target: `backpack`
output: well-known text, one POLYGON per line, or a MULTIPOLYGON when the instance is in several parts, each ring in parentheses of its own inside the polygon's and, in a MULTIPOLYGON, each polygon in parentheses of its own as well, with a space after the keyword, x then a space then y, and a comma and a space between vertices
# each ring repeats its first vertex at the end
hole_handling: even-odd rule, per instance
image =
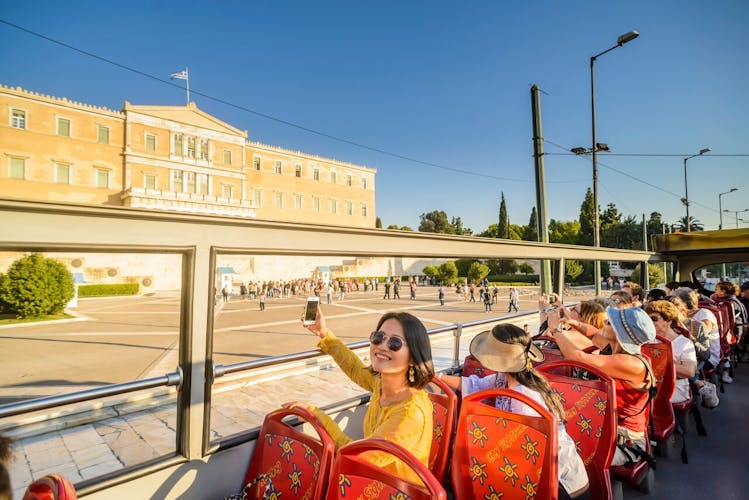
POLYGON ((694 344, 697 360, 698 361, 706 361, 710 358, 709 345, 709 337, 704 324, 700 321, 689 318, 687 318, 686 325, 688 328, 689 334, 694 344))

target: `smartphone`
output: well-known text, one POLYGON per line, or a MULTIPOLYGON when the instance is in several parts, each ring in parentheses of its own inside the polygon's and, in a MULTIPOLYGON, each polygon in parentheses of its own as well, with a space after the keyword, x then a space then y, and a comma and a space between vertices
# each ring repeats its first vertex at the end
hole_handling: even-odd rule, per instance
POLYGON ((610 344, 607 344, 607 346, 600 350, 600 355, 611 355, 613 352, 613 350, 610 344))
POLYGON ((303 325, 310 325, 315 323, 319 304, 319 297, 315 296, 307 297, 304 313, 303 325))

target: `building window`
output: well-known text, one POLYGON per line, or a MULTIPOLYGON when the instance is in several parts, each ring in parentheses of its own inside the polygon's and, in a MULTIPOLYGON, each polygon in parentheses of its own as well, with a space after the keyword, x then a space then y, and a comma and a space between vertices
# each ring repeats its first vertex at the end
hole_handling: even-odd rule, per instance
POLYGON ((257 190, 253 190, 253 204, 256 208, 262 205, 262 192, 263 191, 255 189, 257 190))
POLYGON ((282 174, 282 163, 280 160, 276 160, 274 170, 276 174, 282 174))
POLYGON ((146 189, 150 189, 154 190, 157 189, 157 178, 155 174, 144 174, 144 186, 146 189))
POLYGON ((303 199, 301 194, 295 194, 294 197, 294 208, 298 210, 302 210, 302 205, 303 199))
POLYGON ((57 120, 57 135, 66 137, 70 137, 71 123, 69 119, 58 117, 57 120))
POLYGON ((335 171, 332 171, 330 174, 330 182, 334 184, 337 182, 337 175, 335 171))
POLYGON ((223 151, 223 163, 227 165, 231 165, 232 161, 231 154, 231 150, 225 149, 223 151))
POLYGON ((361 205, 361 214, 363 217, 367 217, 367 205, 363 203, 361 205))
POLYGON ((316 168, 313 171, 313 180, 318 181, 320 180, 320 170, 316 168))
POLYGON ((9 162, 8 177, 12 179, 25 179, 25 158, 18 158, 10 157, 9 162))
POLYGON ((188 137, 187 140, 187 157, 190 158, 194 159, 196 156, 196 139, 193 137, 188 137))
POLYGON ((210 157, 210 144, 208 140, 201 140, 200 143, 200 159, 206 161, 208 161, 210 157))
POLYGON ((176 169, 173 173, 173 192, 182 192, 184 188, 184 172, 176 169))
POLYGON ((197 193, 203 195, 209 195, 209 179, 207 174, 196 174, 197 188, 197 193))
POLYGON ((338 201, 334 199, 330 199, 330 212, 334 214, 336 214, 338 211, 338 201))
POLYGON ((362 189, 367 189, 367 180, 366 178, 362 178, 362 189))
POLYGON ((110 184, 109 180, 110 174, 109 170, 96 168, 95 172, 96 178, 95 182, 97 188, 109 188, 109 184, 110 184))
POLYGON ((184 156, 183 145, 183 134, 174 134, 173 139, 173 154, 180 156, 184 156))
POLYGON ((233 196, 233 186, 230 184, 222 184, 222 197, 226 199, 231 199, 233 196))
POLYGON ((346 201, 345 204, 345 214, 350 216, 353 215, 353 203, 349 201, 346 201))
POLYGON ((258 171, 262 170, 261 169, 261 158, 257 156, 254 156, 253 159, 253 168, 258 171))
POLYGON ((352 176, 351 175, 347 175, 346 185, 350 187, 352 186, 353 180, 352 176))
POLYGON ((156 150, 156 137, 154 134, 146 133, 145 136, 145 147, 146 151, 151 152, 155 152, 156 150))
POLYGON ((62 184, 70 184, 70 166, 66 164, 56 163, 55 166, 55 182, 62 184))
POLYGON ((26 129, 26 113, 24 110, 12 108, 11 113, 11 127, 21 129, 26 129))
POLYGON ((300 165, 296 165, 295 168, 295 175, 297 178, 301 178, 302 176, 302 166, 300 165))
POLYGON ((321 207, 320 198, 318 197, 313 197, 313 210, 316 212, 320 212, 321 207))
POLYGON ((274 195, 274 202, 276 207, 279 208, 283 208, 283 193, 279 192, 275 192, 274 195))
POLYGON ((103 144, 109 144, 110 138, 110 131, 108 127, 100 125, 97 125, 97 142, 103 144))

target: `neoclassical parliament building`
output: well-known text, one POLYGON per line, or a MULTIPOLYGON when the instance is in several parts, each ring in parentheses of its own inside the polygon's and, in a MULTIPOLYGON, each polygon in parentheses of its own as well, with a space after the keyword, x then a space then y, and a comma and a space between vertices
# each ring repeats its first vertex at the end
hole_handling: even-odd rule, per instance
POLYGON ((248 134, 199 109, 192 101, 186 106, 157 106, 125 104, 121 112, 25 90, 0 85, 0 196, 8 198, 143 208, 156 210, 369 228, 375 228, 375 169, 251 141, 248 134))

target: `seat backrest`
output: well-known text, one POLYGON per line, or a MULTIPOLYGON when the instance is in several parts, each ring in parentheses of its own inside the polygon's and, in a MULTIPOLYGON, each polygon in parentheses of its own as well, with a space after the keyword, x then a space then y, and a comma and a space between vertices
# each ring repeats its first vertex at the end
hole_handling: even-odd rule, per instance
POLYGON ((442 483, 449 461, 457 412, 458 398, 454 391, 441 380, 434 378, 431 383, 439 388, 440 392, 427 392, 433 406, 433 436, 429 458, 429 468, 433 475, 442 483))
POLYGON ((724 327, 721 331, 721 336, 724 336, 724 330, 727 338, 731 339, 730 343, 734 343, 732 339, 736 324, 736 312, 730 299, 718 299, 715 301, 716 307, 720 312, 724 327))
MULTIPOLYGON (((335 452, 335 445, 321 423, 310 411, 303 408, 295 407, 276 410, 266 415, 251 458, 242 487, 266 473, 270 478, 272 491, 289 498, 322 498, 325 490, 335 452), (305 433, 300 429, 282 420, 293 415, 310 425, 319 434, 317 438, 305 433)), ((266 480, 262 480, 247 494, 249 499, 262 498, 266 487, 266 480)))
POLYGON ((27 487, 22 500, 77 500, 77 494, 74 487, 67 478, 58 474, 49 474, 33 482, 27 487))
POLYGON ((558 453, 557 434, 557 421, 548 410, 531 398, 514 390, 504 389, 490 389, 466 396, 462 399, 453 452, 451 477, 454 489, 463 498, 500 498, 504 500, 527 499, 557 499, 558 491, 557 457, 558 453), (539 416, 530 416, 509 412, 483 403, 497 397, 509 398, 523 403, 535 411, 539 416))
POLYGON ((394 442, 378 439, 366 439, 349 443, 338 450, 332 469, 326 498, 329 500, 367 498, 383 498, 425 500, 429 499, 446 500, 446 492, 440 483, 431 473, 428 468, 412 454, 394 442), (405 480, 382 468, 367 461, 359 455, 370 451, 388 452, 412 468, 417 474, 424 484, 418 485, 405 480))
POLYGON ((671 402, 671 398, 675 389, 676 379, 673 352, 670 340, 658 334, 655 343, 647 343, 642 345, 642 354, 650 360, 657 383, 657 393, 651 402, 652 408, 652 420, 653 432, 652 439, 660 440, 669 436, 663 434, 675 425, 675 419, 671 402))
POLYGON ((462 376, 478 375, 478 377, 484 377, 495 373, 497 373, 482 366, 478 360, 473 356, 469 354, 465 358, 462 371, 462 376))

